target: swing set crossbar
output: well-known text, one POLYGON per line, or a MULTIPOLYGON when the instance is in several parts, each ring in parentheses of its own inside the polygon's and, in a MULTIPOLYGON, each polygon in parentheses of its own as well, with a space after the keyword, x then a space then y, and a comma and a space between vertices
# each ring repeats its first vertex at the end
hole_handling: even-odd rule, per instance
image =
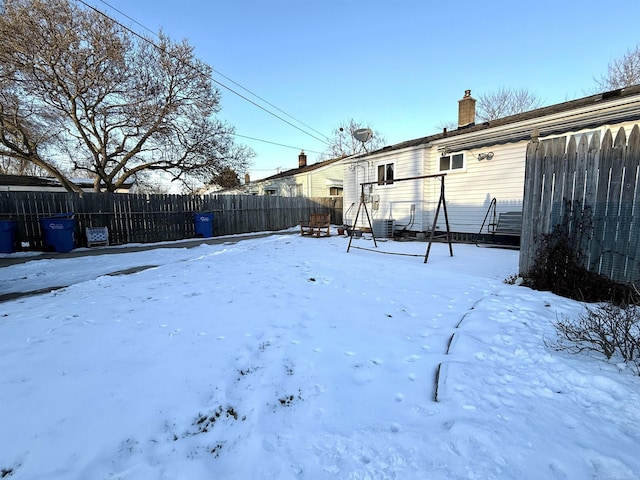
POLYGON ((447 173, 441 173, 439 174, 434 174, 418 176, 402 178, 382 181, 378 181, 364 182, 360 183, 361 186, 372 185, 379 185, 392 184, 397 182, 422 179, 435 178, 445 177, 447 173))

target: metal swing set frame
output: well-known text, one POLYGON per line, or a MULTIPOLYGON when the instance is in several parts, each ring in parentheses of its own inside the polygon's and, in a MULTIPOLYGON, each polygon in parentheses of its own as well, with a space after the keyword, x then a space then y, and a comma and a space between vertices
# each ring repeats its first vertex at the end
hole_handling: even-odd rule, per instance
MULTIPOLYGON (((424 263, 427 263, 433 241, 434 241, 437 222, 441 207, 444 214, 446 228, 446 237, 449 247, 450 256, 453 256, 453 251, 447 210, 445 196, 445 179, 446 173, 441 174, 436 174, 403 178, 384 181, 364 182, 360 184, 361 186, 360 200, 353 225, 354 228, 357 224, 361 210, 364 210, 368 224, 372 234, 374 245, 377 249, 377 243, 373 229, 370 216, 366 205, 364 189, 369 185, 381 185, 394 183, 404 181, 410 181, 431 178, 440 178, 440 192, 439 199, 429 237, 427 248, 424 257, 424 263)), ((378 253, 383 253, 395 255, 421 256, 423 255, 416 255, 379 251, 364 247, 352 246, 353 235, 350 235, 347 252, 352 248, 372 251, 378 253)))

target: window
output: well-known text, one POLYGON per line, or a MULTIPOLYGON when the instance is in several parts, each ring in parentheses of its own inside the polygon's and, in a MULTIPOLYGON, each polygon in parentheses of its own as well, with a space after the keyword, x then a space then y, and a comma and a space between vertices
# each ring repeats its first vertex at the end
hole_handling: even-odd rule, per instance
POLYGON ((303 196, 303 184, 299 183, 295 185, 295 196, 299 197, 303 196))
POLYGON ((439 171, 442 172, 453 170, 459 170, 464 168, 464 158, 463 154, 454 154, 440 157, 439 167, 439 171))
POLYGON ((276 195, 276 189, 271 187, 272 188, 267 188, 264 190, 264 194, 268 196, 272 196, 276 195))
POLYGON ((378 170, 377 174, 378 178, 377 180, 379 185, 388 185, 393 183, 394 177, 394 163, 390 163, 386 164, 382 164, 378 165, 378 170))
POLYGON ((343 187, 330 187, 329 190, 329 195, 332 196, 342 196, 343 194, 343 187))

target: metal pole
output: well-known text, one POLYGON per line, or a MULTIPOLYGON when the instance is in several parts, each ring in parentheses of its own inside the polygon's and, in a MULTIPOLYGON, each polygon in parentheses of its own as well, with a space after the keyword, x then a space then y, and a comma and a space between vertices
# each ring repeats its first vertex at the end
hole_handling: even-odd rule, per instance
MULTIPOLYGON (((360 211, 361 208, 364 203, 364 184, 361 184, 361 191, 360 200, 355 218, 355 219, 352 226, 351 227, 351 234, 348 236, 350 237, 348 245, 347 252, 348 253, 351 247, 351 245, 353 237, 353 230, 357 223, 360 211)), ((365 204, 365 208, 366 210, 366 206, 365 204)))

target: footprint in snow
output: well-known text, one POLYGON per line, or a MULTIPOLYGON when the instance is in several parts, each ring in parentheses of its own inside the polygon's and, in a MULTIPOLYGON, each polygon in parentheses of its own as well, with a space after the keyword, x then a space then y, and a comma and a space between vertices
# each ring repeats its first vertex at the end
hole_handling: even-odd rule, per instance
POLYGON ((355 354, 355 352, 350 351, 346 351, 343 353, 347 356, 354 356, 355 354))
POLYGON ((373 358, 375 359, 371 359, 370 362, 376 365, 380 365, 384 363, 381 359, 373 358))
POLYGON ((301 342, 297 340, 291 340, 291 342, 289 343, 296 345, 300 344, 301 342))

